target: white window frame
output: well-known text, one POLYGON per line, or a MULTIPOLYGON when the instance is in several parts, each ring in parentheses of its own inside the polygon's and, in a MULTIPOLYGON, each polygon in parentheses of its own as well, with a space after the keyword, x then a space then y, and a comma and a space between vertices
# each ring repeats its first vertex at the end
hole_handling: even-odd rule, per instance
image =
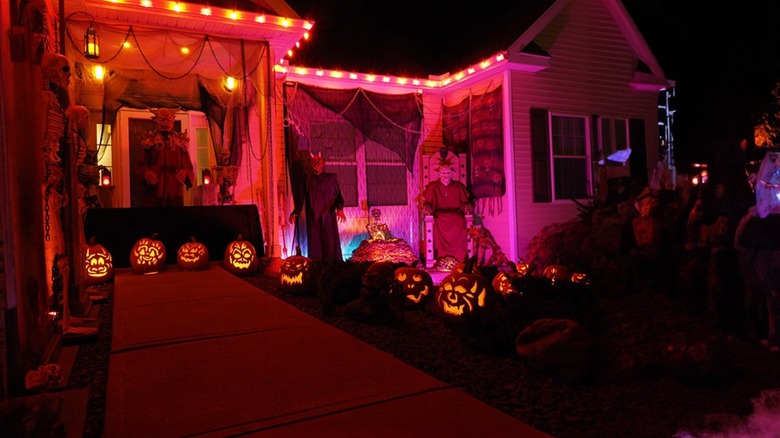
POLYGON ((593 197, 593 184, 591 150, 591 126, 590 117, 585 115, 566 113, 548 112, 549 140, 549 148, 550 176, 552 196, 552 201, 569 201, 573 198, 561 196, 558 192, 558 188, 559 182, 557 178, 563 175, 556 175, 556 159, 581 159, 585 167, 582 174, 585 179, 583 183, 585 185, 584 196, 576 199, 587 199, 593 197), (556 135, 554 121, 556 118, 569 119, 578 119, 582 121, 583 127, 582 137, 584 153, 583 155, 575 154, 577 155, 556 154, 555 151, 558 144, 560 135, 556 135))

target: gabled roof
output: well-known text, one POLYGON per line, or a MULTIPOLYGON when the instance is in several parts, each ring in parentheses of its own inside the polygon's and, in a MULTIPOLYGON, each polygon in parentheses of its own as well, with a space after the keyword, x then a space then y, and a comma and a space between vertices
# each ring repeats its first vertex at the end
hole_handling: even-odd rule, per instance
MULTIPOLYGON (((374 35, 360 27, 360 22, 348 30, 334 28, 324 29, 323 22, 311 17, 318 22, 311 39, 290 62, 293 66, 371 73, 379 73, 410 77, 453 74, 497 54, 506 52, 515 69, 527 71, 537 71, 549 65, 549 55, 533 41, 539 34, 572 0, 523 0, 499 5, 493 4, 478 11, 469 10, 467 17, 442 14, 441 23, 426 19, 427 41, 422 39, 413 43, 425 49, 413 51, 402 45, 409 42, 409 35, 387 35, 376 29, 374 35), (323 32, 339 32, 345 35, 324 35, 323 32), (355 34, 367 33, 357 40, 355 34), (350 55, 347 50, 357 52, 350 55), (347 37, 353 42, 347 44, 347 37)), ((644 71, 637 71, 634 82, 635 87, 659 88, 667 85, 663 71, 634 22, 620 0, 601 0, 612 16, 636 54, 640 66, 645 66, 644 71)))

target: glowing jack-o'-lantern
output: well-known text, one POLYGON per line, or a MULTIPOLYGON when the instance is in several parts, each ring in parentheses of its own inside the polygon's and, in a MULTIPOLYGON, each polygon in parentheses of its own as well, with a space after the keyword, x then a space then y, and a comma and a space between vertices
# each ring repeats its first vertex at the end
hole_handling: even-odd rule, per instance
POLYGON ((208 248, 202 243, 197 241, 195 237, 191 237, 191 241, 181 245, 177 253, 177 263, 182 269, 189 270, 198 270, 206 268, 209 263, 209 255, 208 248))
POLYGON ((224 258, 224 265, 225 269, 234 274, 239 276, 246 275, 251 275, 255 273, 258 267, 259 262, 255 248, 252 243, 244 240, 242 235, 238 235, 237 239, 229 243, 225 249, 224 258))
POLYGON ((562 265, 558 264, 554 264, 547 267, 543 272, 543 276, 549 280, 553 285, 557 282, 569 281, 571 278, 571 274, 568 268, 562 265))
POLYGON ((590 280, 590 276, 586 273, 578 272, 576 272, 571 274, 571 282, 575 284, 578 284, 584 286, 590 286, 591 281, 590 280))
POLYGON ((164 267, 166 259, 166 249, 163 243, 157 239, 156 233, 149 237, 145 237, 138 240, 134 245, 131 250, 130 258, 131 270, 136 273, 141 274, 147 274, 159 272, 164 267))
POLYGON ((516 272, 507 272, 499 271, 493 279, 492 284, 493 289, 500 294, 504 296, 512 294, 523 294, 515 286, 513 280, 516 276, 516 272))
POLYGON ((90 285, 97 285, 109 282, 113 277, 113 263, 111 254, 104 246, 95 242, 95 238, 93 236, 86 247, 83 266, 83 276, 85 284, 90 285))
POLYGON ((430 274, 424 270, 414 267, 399 267, 394 272, 395 279, 401 286, 401 292, 404 296, 403 307, 409 310, 415 310, 424 308, 427 302, 434 295, 434 287, 432 278, 430 274))
POLYGON ((287 293, 299 295, 314 293, 316 287, 315 280, 317 269, 312 259, 298 254, 296 254, 285 259, 282 263, 280 270, 280 289, 287 293))
POLYGON ((437 311, 442 316, 456 320, 464 320, 478 316, 494 308, 495 304, 495 293, 489 281, 482 275, 475 273, 469 273, 476 259, 472 257, 466 265, 464 272, 450 274, 444 278, 436 291, 434 300, 437 311))

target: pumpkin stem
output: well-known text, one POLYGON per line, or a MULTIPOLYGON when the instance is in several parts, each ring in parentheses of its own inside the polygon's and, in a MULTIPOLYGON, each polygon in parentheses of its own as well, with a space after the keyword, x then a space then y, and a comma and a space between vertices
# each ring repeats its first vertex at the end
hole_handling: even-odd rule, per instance
POLYGON ((196 236, 190 236, 191 242, 196 243, 197 241, 195 237, 196 236))
POLYGON ((299 245, 296 245, 295 252, 296 255, 299 256, 301 255, 301 249, 299 245))
POLYGON ((94 246, 96 242, 96 239, 94 235, 90 237, 88 243, 90 246, 94 246))
POLYGON ((236 240, 239 241, 241 241, 243 238, 244 237, 240 234, 239 233, 236 240))

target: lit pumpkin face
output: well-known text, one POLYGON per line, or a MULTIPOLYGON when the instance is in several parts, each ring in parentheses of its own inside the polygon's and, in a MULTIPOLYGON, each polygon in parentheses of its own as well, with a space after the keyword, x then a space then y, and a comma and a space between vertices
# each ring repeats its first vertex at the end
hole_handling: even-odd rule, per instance
POLYGON ((428 300, 433 296, 433 281, 431 275, 424 270, 412 267, 400 267, 395 270, 394 275, 395 279, 401 286, 404 298, 403 307, 410 310, 423 309, 428 300))
POLYGON ((492 284, 493 290, 504 296, 514 294, 518 294, 522 295, 522 292, 515 287, 514 282, 514 278, 521 278, 517 272, 503 272, 499 271, 493 279, 492 284))
POLYGON ((543 276, 549 280, 553 285, 557 282, 568 281, 571 279, 571 273, 566 267, 562 265, 555 264, 547 267, 543 272, 543 276))
POLYGON ((312 293, 316 290, 314 281, 316 273, 316 267, 312 259, 299 255, 294 255, 285 259, 282 263, 280 270, 280 289, 287 293, 300 295, 312 293))
POLYGON ((460 320, 472 318, 494 307, 494 292, 488 280, 477 274, 470 274, 458 273, 446 276, 442 281, 436 292, 434 301, 437 310, 444 317, 460 320))
POLYGON ((584 286, 590 286, 591 280, 590 281, 590 276, 588 275, 589 274, 576 272, 571 275, 571 282, 577 284, 584 286))
POLYGON ((225 269, 237 275, 249 275, 254 274, 258 266, 258 260, 255 248, 250 242, 244 240, 240 234, 236 240, 227 245, 224 255, 224 265, 225 269))
POLYGON ((112 257, 108 250, 102 245, 93 243, 86 247, 84 259, 84 280, 87 285, 96 285, 105 283, 109 281, 113 278, 113 264, 112 257))
POLYGON ((517 273, 521 278, 526 276, 531 273, 534 269, 534 266, 524 261, 519 261, 516 265, 516 269, 517 273))
POLYGON ((163 243, 156 239, 156 234, 149 238, 141 238, 136 242, 131 251, 130 258, 131 268, 134 273, 145 274, 158 272, 164 267, 166 258, 166 250, 163 243))
POLYGON ((196 241, 193 236, 191 242, 184 243, 179 249, 177 253, 177 263, 182 269, 189 270, 198 270, 206 268, 209 262, 209 255, 208 248, 202 243, 196 241))

